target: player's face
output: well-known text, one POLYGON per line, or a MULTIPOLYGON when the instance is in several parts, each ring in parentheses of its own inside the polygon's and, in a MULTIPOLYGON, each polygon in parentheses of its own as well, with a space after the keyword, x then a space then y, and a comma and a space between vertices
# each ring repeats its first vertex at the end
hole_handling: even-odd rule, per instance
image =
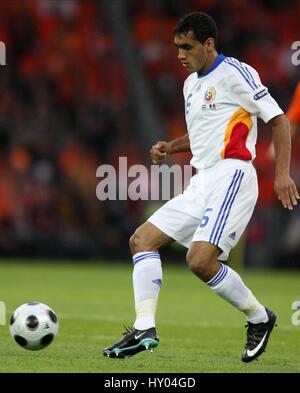
POLYGON ((210 54, 214 51, 213 43, 213 39, 210 38, 204 42, 204 44, 194 38, 193 32, 188 32, 186 35, 175 36, 174 41, 175 46, 178 48, 178 58, 183 66, 189 72, 198 72, 203 73, 210 67, 211 63, 211 58, 210 54))

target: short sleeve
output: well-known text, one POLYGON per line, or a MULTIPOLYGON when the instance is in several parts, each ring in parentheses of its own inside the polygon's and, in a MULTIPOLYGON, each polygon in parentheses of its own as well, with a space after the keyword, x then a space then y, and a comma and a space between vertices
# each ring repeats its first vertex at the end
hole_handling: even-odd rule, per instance
POLYGON ((276 116, 283 114, 282 110, 268 91, 267 87, 262 84, 258 74, 253 68, 246 64, 232 58, 226 58, 225 62, 228 66, 228 76, 226 79, 230 95, 233 101, 242 107, 250 113, 262 119, 266 123, 276 116))

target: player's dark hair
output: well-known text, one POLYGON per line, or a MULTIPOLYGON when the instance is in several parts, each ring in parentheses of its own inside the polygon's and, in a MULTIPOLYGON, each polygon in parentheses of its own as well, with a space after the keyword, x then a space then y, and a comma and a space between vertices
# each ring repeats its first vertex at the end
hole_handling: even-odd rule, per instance
POLYGON ((215 47, 217 46, 218 30, 216 23, 213 18, 209 15, 201 12, 193 12, 186 15, 180 19, 174 31, 174 36, 187 35, 191 31, 193 32, 195 39, 199 41, 203 44, 208 38, 214 38, 215 47))

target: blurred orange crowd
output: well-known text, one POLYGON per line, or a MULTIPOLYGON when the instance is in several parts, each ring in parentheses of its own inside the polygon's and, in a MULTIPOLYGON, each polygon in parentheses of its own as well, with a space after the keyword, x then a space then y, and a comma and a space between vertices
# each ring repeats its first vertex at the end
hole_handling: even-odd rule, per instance
MULTIPOLYGON (((119 155, 127 156, 130 163, 149 163, 149 158, 144 156, 129 105, 130 90, 118 44, 101 1, 91 0, 80 1, 52 0, 0 1, 0 40, 6 44, 6 66, 0 67, 0 255, 79 257, 123 256, 128 254, 128 237, 141 220, 145 206, 141 203, 123 202, 101 202, 96 199, 96 168, 103 163, 116 163, 119 155)), ((300 1, 291 1, 284 5, 281 1, 193 0, 182 1, 132 0, 127 3, 132 39, 136 42, 137 57, 141 60, 145 76, 149 79, 154 99, 163 119, 166 140, 185 134, 182 87, 186 74, 178 62, 173 42, 173 30, 179 18, 188 11, 199 10, 212 14, 219 25, 219 51, 247 62, 258 70, 264 83, 285 111, 299 77, 299 69, 291 63, 291 43, 300 39, 299 23, 300 1)), ((269 128, 261 122, 256 161, 260 182, 259 207, 274 209, 277 203, 273 188, 274 164, 266 153, 271 137, 269 128)), ((248 239, 263 240, 269 225, 262 228, 260 219, 254 218, 248 239)), ((293 149, 293 171, 300 186, 300 141, 296 136, 293 149)), ((183 154, 173 159, 182 164, 188 164, 189 155, 183 154)))

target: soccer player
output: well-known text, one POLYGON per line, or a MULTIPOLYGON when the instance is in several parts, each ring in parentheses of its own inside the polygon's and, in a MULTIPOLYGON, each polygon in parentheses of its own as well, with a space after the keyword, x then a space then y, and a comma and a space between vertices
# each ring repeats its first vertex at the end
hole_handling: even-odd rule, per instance
POLYGON ((203 13, 195 12, 185 16, 179 21, 174 33, 174 42, 178 52, 178 59, 190 74, 184 84, 185 114, 188 134, 169 142, 161 141, 152 146, 151 153, 152 163, 159 164, 168 156, 175 153, 190 150, 193 156, 191 163, 198 171, 184 192, 169 201, 159 209, 142 225, 138 228, 130 239, 130 246, 133 257, 133 282, 136 316, 133 328, 127 330, 118 342, 104 349, 103 354, 109 357, 126 358, 146 349, 153 350, 159 343, 155 322, 156 307, 162 280, 162 271, 159 248, 175 240, 188 248, 186 259, 190 270, 210 287, 212 291, 245 314, 248 324, 246 344, 242 354, 242 361, 249 362, 261 355, 265 349, 276 320, 275 313, 260 303, 235 271, 225 264, 231 250, 237 243, 249 222, 258 196, 257 177, 252 161, 255 157, 255 146, 257 134, 257 115, 272 127, 276 161, 275 191, 283 206, 292 210, 299 198, 298 190, 289 174, 291 147, 289 121, 261 81, 258 74, 252 67, 233 58, 216 53, 217 27, 212 17, 203 13))

